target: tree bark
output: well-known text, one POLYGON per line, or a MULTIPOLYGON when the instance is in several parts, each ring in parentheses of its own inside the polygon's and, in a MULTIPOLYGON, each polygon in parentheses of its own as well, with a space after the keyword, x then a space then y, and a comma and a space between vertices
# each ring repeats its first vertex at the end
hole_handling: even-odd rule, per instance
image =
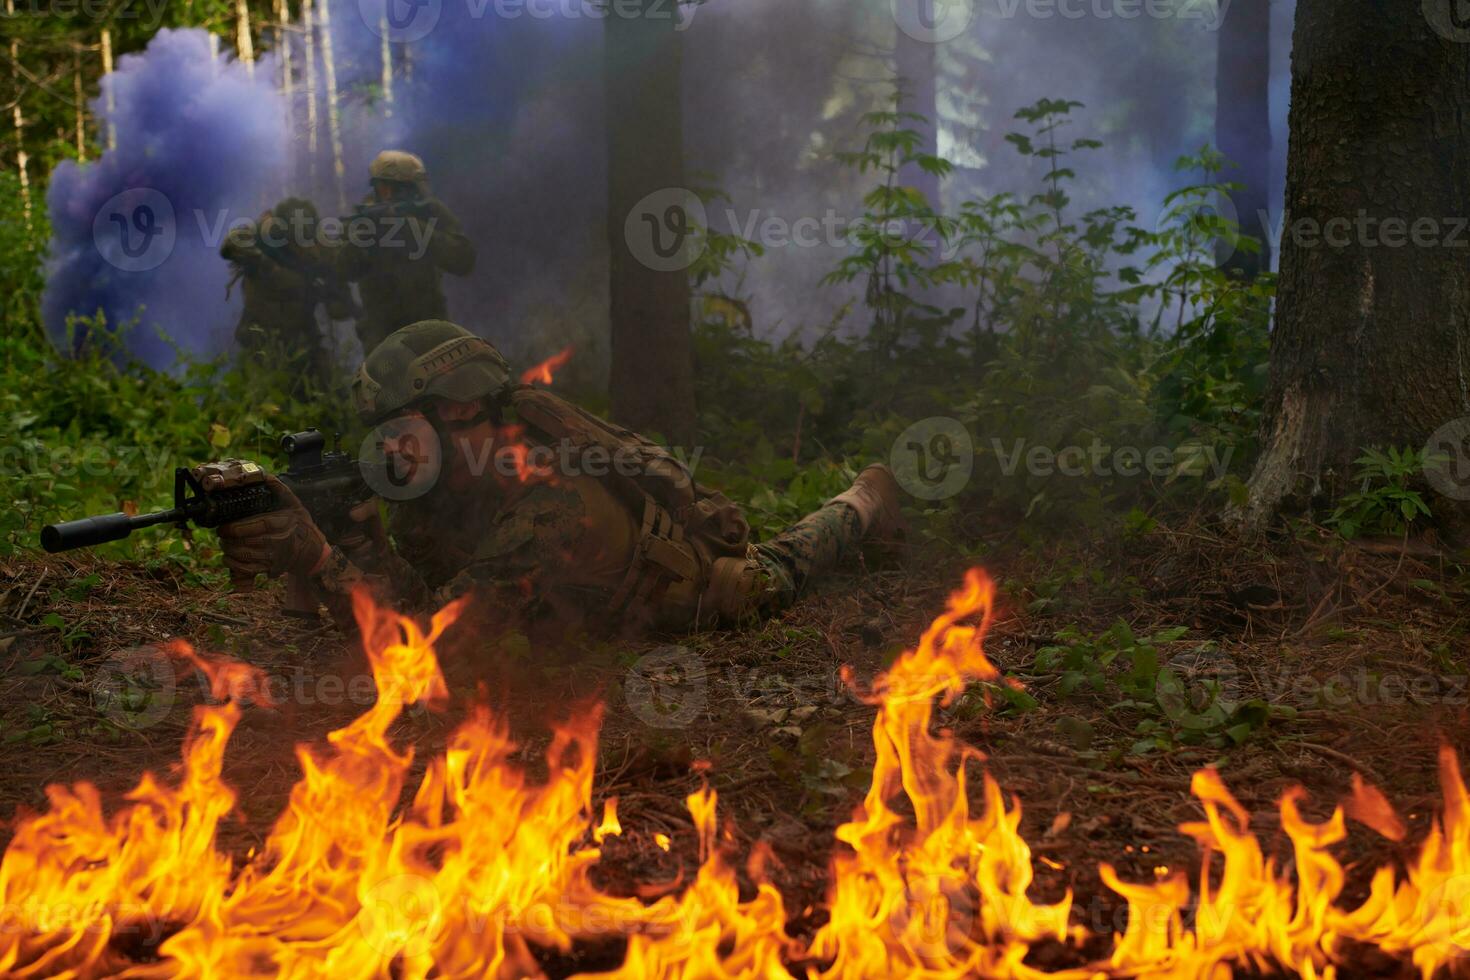
POLYGON ((657 220, 665 220, 667 207, 687 187, 683 157, 682 70, 681 40, 674 4, 659 0, 643 0, 638 5, 620 4, 605 17, 604 79, 608 149, 608 239, 610 251, 610 389, 612 413, 619 422, 637 430, 656 433, 675 444, 692 445, 696 431, 691 324, 691 290, 687 269, 657 269, 637 255, 627 233, 629 216, 653 195, 658 194, 657 220))
POLYGON ((1226 257, 1222 267, 1250 278, 1260 271, 1268 271, 1271 265, 1268 208, 1271 139, 1269 101, 1270 59, 1270 0, 1236 0, 1222 20, 1217 39, 1216 110, 1216 147, 1235 167, 1225 172, 1225 179, 1242 185, 1242 189, 1232 194, 1241 234, 1260 241, 1262 249, 1254 255, 1238 248, 1226 257))
MULTIPOLYGON (((1248 503, 1232 515, 1249 525, 1261 525, 1281 512, 1329 504, 1350 488, 1355 459, 1363 446, 1423 448, 1434 431, 1470 412, 1470 235, 1463 226, 1470 206, 1470 45, 1432 27, 1418 3, 1299 0, 1295 24, 1287 195, 1276 324, 1271 341, 1271 373, 1263 430, 1263 451, 1250 481, 1248 503)), ((1430 504, 1441 524, 1463 528, 1465 503, 1436 495, 1430 504)))

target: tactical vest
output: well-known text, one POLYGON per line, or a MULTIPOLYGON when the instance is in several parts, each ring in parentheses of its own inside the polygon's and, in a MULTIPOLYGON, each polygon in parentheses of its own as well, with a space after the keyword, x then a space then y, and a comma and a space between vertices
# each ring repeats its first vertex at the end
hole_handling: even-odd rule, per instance
POLYGON ((630 512, 642 520, 634 558, 624 579, 609 602, 610 613, 654 617, 665 597, 688 596, 697 602, 709 584, 711 567, 722 559, 744 561, 750 547, 750 528, 739 507, 721 493, 699 485, 686 465, 659 444, 598 417, 545 390, 519 385, 504 396, 504 404, 525 428, 526 441, 555 448, 565 446, 567 459, 589 459, 584 472, 597 477, 630 512), (596 466, 585 454, 596 447, 596 466))

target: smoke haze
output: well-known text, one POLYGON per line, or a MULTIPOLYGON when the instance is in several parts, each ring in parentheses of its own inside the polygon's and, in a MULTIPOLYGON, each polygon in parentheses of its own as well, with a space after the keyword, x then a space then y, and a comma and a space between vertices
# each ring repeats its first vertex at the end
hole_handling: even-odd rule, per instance
MULTIPOLYGON (((105 311, 112 322, 146 310, 134 351, 152 364, 168 363, 172 353, 146 326, 156 323, 188 352, 207 355, 227 350, 239 300, 223 298, 229 271, 194 215, 229 221, 252 216, 286 193, 309 194, 326 216, 366 194, 368 163, 380 148, 404 148, 425 158, 433 191, 457 213, 480 253, 473 277, 445 280, 452 315, 522 360, 537 360, 575 340, 582 362, 606 357, 606 182, 601 13, 582 0, 424 0, 326 0, 330 23, 311 50, 314 91, 306 91, 307 40, 298 30, 250 70, 227 56, 212 57, 203 31, 162 31, 142 54, 125 57, 108 81, 118 145, 93 164, 59 166, 48 192, 55 236, 45 310, 53 336, 61 339, 67 312, 105 311), (105 202, 132 188, 155 188, 173 205, 178 232, 171 255, 154 269, 129 272, 112 265, 95 242, 95 218, 105 202), (322 40, 330 36, 337 86, 343 180, 334 174, 322 40), (393 70, 391 92, 383 86, 384 26, 393 70), (282 63, 293 67, 291 95, 282 94, 282 63)), ((1083 101, 1066 135, 1100 138, 1107 146, 1078 162, 1077 206, 1128 203, 1151 228, 1165 192, 1193 179, 1173 172, 1174 159, 1212 141, 1215 44, 1209 5, 1181 3, 1196 16, 1127 19, 1115 16, 1039 16, 1024 3, 983 0, 964 35, 938 47, 939 149, 959 165, 942 194, 950 211, 974 194, 1034 190, 1037 176, 1004 140, 1016 109, 1045 96, 1083 101)), ((683 12, 685 144, 690 173, 729 196, 709 207, 712 226, 731 232, 790 226, 799 219, 852 220, 871 181, 836 164, 834 151, 861 146, 860 114, 880 105, 891 88, 895 26, 887 0, 713 0, 683 12)), ((840 242, 772 247, 717 287, 749 299, 759 333, 811 335, 859 292, 818 285, 844 254, 840 242)), ((1282 170, 1290 4, 1276 4, 1274 174, 1282 170)), ((843 329, 863 328, 855 314, 843 329)))

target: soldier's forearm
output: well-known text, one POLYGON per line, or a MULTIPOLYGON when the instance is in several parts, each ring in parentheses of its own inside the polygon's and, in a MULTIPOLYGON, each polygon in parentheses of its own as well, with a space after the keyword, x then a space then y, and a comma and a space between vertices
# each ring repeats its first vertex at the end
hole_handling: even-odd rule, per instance
POLYGON ((461 276, 469 275, 473 270, 476 258, 475 249, 466 236, 458 232, 447 232, 435 237, 435 242, 431 246, 436 264, 444 271, 452 275, 461 276))
POLYGON ((323 567, 313 577, 335 622, 345 630, 353 625, 351 595, 356 588, 366 588, 377 602, 405 612, 429 609, 433 595, 417 571, 390 549, 371 572, 355 564, 338 548, 333 547, 323 567))

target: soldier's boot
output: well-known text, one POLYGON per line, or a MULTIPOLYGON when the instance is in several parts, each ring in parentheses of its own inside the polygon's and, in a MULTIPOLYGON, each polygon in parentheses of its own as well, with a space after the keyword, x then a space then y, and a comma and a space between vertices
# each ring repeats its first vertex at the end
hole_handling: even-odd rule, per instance
POLYGON ((901 556, 907 542, 908 528, 901 511, 901 489, 891 469, 883 464, 872 464, 862 471, 848 490, 829 501, 827 505, 846 504, 857 513, 862 530, 862 542, 865 553, 877 559, 893 559, 901 556))

